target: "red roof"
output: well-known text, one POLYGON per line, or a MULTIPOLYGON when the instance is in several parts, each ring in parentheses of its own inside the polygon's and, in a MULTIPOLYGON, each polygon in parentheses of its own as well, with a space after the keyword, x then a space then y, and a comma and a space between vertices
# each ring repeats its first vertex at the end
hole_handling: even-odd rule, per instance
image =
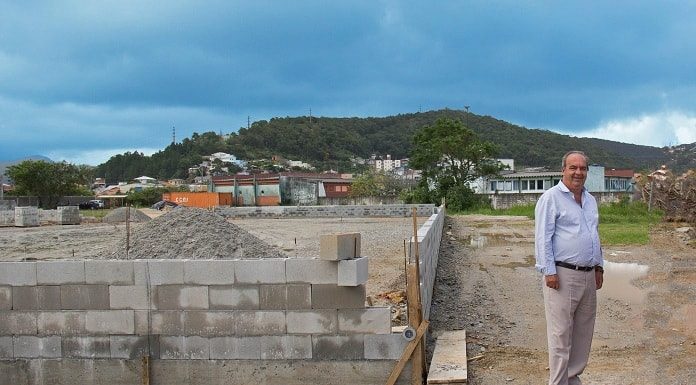
POLYGON ((632 178, 634 175, 634 170, 630 169, 611 169, 605 168, 605 177, 619 177, 632 178))

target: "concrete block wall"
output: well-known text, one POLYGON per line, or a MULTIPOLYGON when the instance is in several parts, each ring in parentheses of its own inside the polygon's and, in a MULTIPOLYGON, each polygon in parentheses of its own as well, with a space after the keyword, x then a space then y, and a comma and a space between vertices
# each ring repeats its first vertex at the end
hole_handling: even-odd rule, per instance
POLYGON ((14 209, 12 210, 0 210, 0 226, 14 226, 14 209))
POLYGON ((417 208, 417 215, 422 217, 432 215, 437 209, 436 205, 428 204, 397 204, 393 205, 346 205, 324 206, 280 206, 270 207, 266 206, 262 207, 222 207, 216 208, 216 212, 224 216, 237 218, 244 217, 292 217, 309 218, 324 217, 328 218, 341 217, 408 217, 412 215, 412 208, 417 208))
POLYGON ((419 269, 420 275, 420 284, 423 319, 425 320, 429 319, 434 284, 437 268, 439 250, 446 213, 444 207, 440 207, 435 214, 431 215, 425 223, 418 229, 417 236, 417 240, 412 237, 409 246, 409 255, 410 261, 415 261, 415 242, 418 242, 419 269))
POLYGON ((365 307, 366 292, 362 266, 367 266, 367 256, 351 260, 331 261, 316 259, 201 260, 84 260, 0 262, 0 360, 69 359, 137 359, 146 353, 159 360, 397 360, 404 341, 400 334, 391 334, 390 307, 365 307), (340 275, 346 281, 349 285, 339 286, 340 275), (343 263, 350 263, 343 273, 339 272, 343 263))

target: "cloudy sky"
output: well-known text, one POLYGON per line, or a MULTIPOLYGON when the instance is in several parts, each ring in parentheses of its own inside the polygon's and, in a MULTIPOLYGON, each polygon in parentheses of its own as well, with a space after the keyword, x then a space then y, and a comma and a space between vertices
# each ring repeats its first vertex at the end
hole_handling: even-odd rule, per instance
POLYGON ((138 150, 149 154, 171 143, 173 126, 179 139, 204 131, 232 132, 252 121, 276 117, 309 115, 330 117, 381 116, 445 108, 465 109, 531 128, 657 146, 696 142, 696 1, 377 1, 108 1, 0 1, 0 161, 38 154, 75 163, 99 164, 117 153, 138 150))

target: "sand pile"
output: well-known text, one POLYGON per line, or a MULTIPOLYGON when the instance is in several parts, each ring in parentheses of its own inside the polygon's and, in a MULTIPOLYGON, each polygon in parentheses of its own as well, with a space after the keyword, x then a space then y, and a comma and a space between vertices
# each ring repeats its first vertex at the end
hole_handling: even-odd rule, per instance
POLYGON ((122 223, 126 221, 126 217, 129 216, 129 221, 134 223, 143 222, 147 222, 151 220, 151 218, 139 210, 132 208, 122 207, 114 210, 103 218, 102 221, 106 223, 122 223))
MULTIPOLYGON (((218 214, 202 209, 179 207, 134 229, 130 237, 130 246, 127 259, 223 259, 242 258, 246 259, 269 258, 280 258, 287 257, 278 250, 230 222, 218 214)), ((117 247, 103 254, 104 258, 126 259, 125 238, 117 247)))

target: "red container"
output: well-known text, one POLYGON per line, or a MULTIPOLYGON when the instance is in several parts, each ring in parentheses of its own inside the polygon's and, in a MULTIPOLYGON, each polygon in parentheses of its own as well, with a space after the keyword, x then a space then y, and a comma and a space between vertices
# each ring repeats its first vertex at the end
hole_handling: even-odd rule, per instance
POLYGON ((190 207, 207 208, 219 206, 228 206, 232 205, 233 201, 232 193, 193 192, 173 192, 169 193, 164 193, 162 199, 166 201, 174 202, 182 206, 190 207))

